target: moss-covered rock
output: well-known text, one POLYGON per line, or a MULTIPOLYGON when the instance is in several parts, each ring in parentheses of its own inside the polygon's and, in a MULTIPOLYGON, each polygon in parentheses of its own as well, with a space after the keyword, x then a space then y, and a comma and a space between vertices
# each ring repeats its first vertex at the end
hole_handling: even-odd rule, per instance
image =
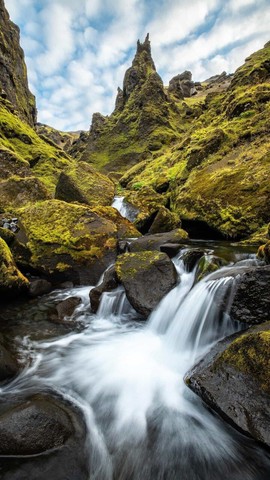
POLYGON ((102 272, 116 256, 116 249, 117 239, 121 237, 139 235, 134 226, 127 220, 122 218, 120 214, 112 207, 99 207, 93 208, 76 204, 72 204, 57 200, 49 200, 27 206, 19 211, 21 229, 18 235, 18 239, 26 243, 31 252, 30 266, 39 272, 55 280, 71 280, 75 283, 84 284, 95 284, 102 272))
POLYGON ((158 211, 155 217, 153 222, 150 227, 148 231, 151 234, 166 232, 172 231, 173 230, 181 226, 181 222, 179 218, 176 214, 171 212, 167 208, 163 207, 161 207, 158 211))
POLYGON ((33 176, 24 178, 13 176, 8 179, 0 182, 0 209, 3 211, 25 205, 29 203, 35 202, 41 200, 45 200, 51 197, 44 185, 40 180, 33 176))
POLYGON ((269 415, 270 383, 269 371, 270 367, 270 322, 263 326, 255 327, 242 334, 235 339, 228 339, 221 342, 187 375, 187 384, 197 393, 215 410, 231 423, 252 436, 257 440, 270 446, 270 419, 269 415))
POLYGON ((29 282, 22 274, 18 269, 14 261, 13 257, 9 248, 5 241, 0 237, 0 293, 3 301, 7 297, 9 298, 18 296, 20 294, 27 291, 29 287, 29 282))
POLYGON ((214 255, 210 254, 211 255, 204 255, 201 259, 198 264, 197 274, 196 276, 198 281, 199 281, 206 276, 218 270, 223 266, 226 265, 227 262, 223 259, 214 255))
POLYGON ((115 266, 117 278, 123 284, 129 301, 136 310, 146 318, 165 295, 175 286, 177 279, 177 274, 174 265, 165 253, 150 251, 143 251, 138 253, 127 253, 119 256, 115 266))
POLYGON ((98 172, 90 165, 82 161, 75 164, 70 168, 61 173, 56 187, 55 198, 69 202, 78 202, 87 204, 91 206, 102 205, 111 205, 114 197, 114 189, 115 191, 114 183, 106 176, 98 172))

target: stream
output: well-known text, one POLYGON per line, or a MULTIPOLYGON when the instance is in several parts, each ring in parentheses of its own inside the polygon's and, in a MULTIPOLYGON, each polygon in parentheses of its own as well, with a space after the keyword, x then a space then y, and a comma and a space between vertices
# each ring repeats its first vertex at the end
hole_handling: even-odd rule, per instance
MULTIPOLYGON (((91 313, 89 302, 89 286, 55 291, 27 304, 7 307, 5 314, 10 320, 6 328, 6 335, 14 336, 22 361, 27 360, 27 365, 18 377, 1 388, 1 395, 17 393, 31 388, 38 389, 52 387, 72 400, 83 412, 89 433, 89 450, 90 480, 270 480, 270 461, 268 453, 253 441, 226 424, 205 406, 201 400, 186 387, 183 379, 187 371, 220 339, 241 329, 240 325, 232 322, 228 314, 221 317, 214 299, 222 286, 222 292, 233 288, 234 278, 229 276, 215 280, 212 274, 194 285, 196 268, 191 272, 187 272, 183 259, 184 249, 173 259, 179 275, 179 283, 161 302, 145 323, 131 307, 121 286, 112 292, 104 294, 97 314, 91 313), (81 296, 82 302, 74 313, 74 328, 70 331, 50 323, 46 318, 47 307, 73 295, 81 296)), ((235 253, 229 255, 240 265, 255 263, 254 255, 235 253)), ((226 269, 234 268, 232 263, 226 269)))

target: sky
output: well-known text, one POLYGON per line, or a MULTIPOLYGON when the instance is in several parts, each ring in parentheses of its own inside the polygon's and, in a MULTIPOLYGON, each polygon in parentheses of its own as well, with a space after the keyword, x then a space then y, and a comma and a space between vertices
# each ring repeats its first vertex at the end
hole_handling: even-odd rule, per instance
POLYGON ((263 46, 270 38, 270 0, 51 0, 4 0, 12 20, 21 28, 21 44, 25 52, 30 89, 36 96, 38 112, 38 121, 66 131, 88 130, 91 123, 92 113, 99 112, 106 116, 113 111, 118 86, 122 87, 124 73, 131 63, 135 53, 137 39, 143 40, 149 31, 153 58, 158 72, 167 86, 173 76, 187 70, 192 72, 194 81, 201 81, 223 71, 231 73, 244 62, 246 57, 263 46))

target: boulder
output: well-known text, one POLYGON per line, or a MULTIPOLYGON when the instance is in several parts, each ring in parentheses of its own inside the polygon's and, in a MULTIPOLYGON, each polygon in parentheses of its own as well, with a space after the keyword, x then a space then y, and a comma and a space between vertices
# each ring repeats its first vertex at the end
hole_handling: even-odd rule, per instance
POLYGON ((231 317, 235 320, 249 324, 257 324, 269 320, 270 304, 269 288, 270 282, 270 266, 266 266, 264 267, 252 267, 248 269, 241 274, 237 276, 237 282, 231 306, 230 313, 231 317))
POLYGON ((146 250, 160 250, 161 245, 168 244, 177 244, 181 247, 186 240, 187 240, 188 236, 184 230, 180 229, 176 229, 169 232, 161 233, 150 235, 146 235, 142 237, 138 238, 134 240, 130 239, 129 246, 130 252, 138 252, 146 250))
POLYGON ((0 408, 0 453, 1 457, 0 472, 2 480, 49 480, 69 480, 74 479, 87 480, 89 476, 89 456, 86 452, 85 444, 86 438, 86 429, 82 415, 71 403, 51 393, 32 393, 26 396, 20 395, 5 395, 1 397, 0 408))
POLYGON ((1 342, 0 345, 0 382, 7 380, 13 377, 17 374, 19 370, 19 366, 16 360, 13 356, 6 348, 1 342))
POLYGON ((20 207, 29 203, 35 202, 41 200, 45 200, 51 197, 50 196, 46 188, 42 182, 38 178, 32 177, 21 178, 14 176, 2 181, 1 180, 0 197, 0 209, 5 210, 8 208, 20 207))
POLYGON ((89 295, 90 297, 91 308, 94 313, 96 313, 98 309, 99 306, 102 293, 114 290, 118 285, 118 281, 116 275, 115 267, 114 265, 107 269, 104 274, 104 277, 101 283, 91 290, 89 295))
POLYGON ((195 266, 202 257, 204 257, 205 251, 197 248, 191 248, 186 251, 183 256, 183 260, 187 271, 190 272, 194 269, 195 266))
POLYGON ((270 321, 263 325, 254 327, 243 334, 237 335, 219 342, 210 353, 193 368, 186 376, 186 383, 196 393, 212 408, 236 427, 252 437, 270 447, 270 416, 269 412, 270 392, 270 321))
POLYGON ((211 255, 207 254, 208 255, 205 255, 199 260, 197 272, 197 278, 198 282, 200 280, 211 273, 212 273, 218 270, 223 266, 225 266, 227 262, 223 259, 214 255, 210 254, 211 255))
POLYGON ((18 239, 25 243, 31 252, 29 267, 52 282, 60 283, 64 281, 71 281, 75 284, 96 284, 102 273, 116 257, 116 250, 117 240, 121 238, 139 236, 140 234, 130 222, 123 218, 113 207, 98 207, 92 208, 82 205, 68 203, 57 200, 49 200, 25 207, 20 211, 21 229, 18 235, 18 239))
POLYGON ((177 273, 173 263, 165 253, 148 251, 143 251, 136 253, 127 253, 119 256, 116 263, 116 274, 118 279, 124 286, 128 300, 135 310, 146 318, 158 304, 165 295, 176 285, 177 279, 177 273))
POLYGON ((115 187, 113 182, 106 176, 98 172, 90 165, 85 162, 81 161, 76 163, 73 167, 65 170, 65 172, 61 172, 56 187, 55 198, 61 200, 68 202, 77 202, 93 206, 102 205, 106 206, 106 205, 110 206, 113 200, 115 187))
POLYGON ((0 237, 0 294, 2 298, 14 298, 20 294, 24 293, 28 290, 29 286, 29 282, 18 269, 15 263, 11 252, 8 246, 4 240, 0 237))
POLYGON ((180 218, 174 213, 173 213, 169 210, 163 206, 158 210, 153 222, 148 230, 149 234, 168 232, 174 229, 179 227, 180 229, 181 223, 180 218))
POLYGON ((62 301, 56 306, 56 310, 58 315, 59 320, 61 321, 65 320, 65 317, 71 317, 73 314, 76 308, 81 302, 81 298, 79 297, 68 297, 68 298, 62 301))
POLYGON ((35 297, 43 295, 49 293, 52 289, 52 284, 46 280, 44 279, 38 279, 30 282, 29 293, 29 294, 31 297, 35 297))

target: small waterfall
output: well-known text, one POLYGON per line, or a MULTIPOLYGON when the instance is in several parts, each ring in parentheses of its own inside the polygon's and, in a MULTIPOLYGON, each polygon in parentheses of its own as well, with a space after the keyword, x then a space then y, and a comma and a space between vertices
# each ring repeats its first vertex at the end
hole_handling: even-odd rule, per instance
POLYGON ((116 196, 112 204, 112 207, 116 208, 123 217, 126 218, 132 222, 134 222, 138 214, 138 210, 133 206, 127 202, 123 196, 116 196))
POLYGON ((229 303, 235 280, 230 274, 230 267, 224 268, 224 277, 215 278, 214 273, 194 285, 196 270, 187 273, 181 254, 174 260, 179 276, 179 283, 162 301, 151 315, 147 323, 143 323, 129 304, 122 286, 103 295, 97 315, 84 312, 90 319, 84 330, 51 341, 33 342, 32 347, 36 352, 36 358, 29 369, 2 390, 2 394, 20 389, 45 385, 54 387, 71 395, 74 391, 74 402, 81 404, 89 430, 89 453, 91 469, 90 480, 180 480, 267 480, 270 468, 267 458, 253 442, 233 431, 207 410, 199 399, 184 385, 183 378, 188 369, 218 340, 240 328, 230 320, 229 315, 220 315, 219 304, 225 298, 229 303))

